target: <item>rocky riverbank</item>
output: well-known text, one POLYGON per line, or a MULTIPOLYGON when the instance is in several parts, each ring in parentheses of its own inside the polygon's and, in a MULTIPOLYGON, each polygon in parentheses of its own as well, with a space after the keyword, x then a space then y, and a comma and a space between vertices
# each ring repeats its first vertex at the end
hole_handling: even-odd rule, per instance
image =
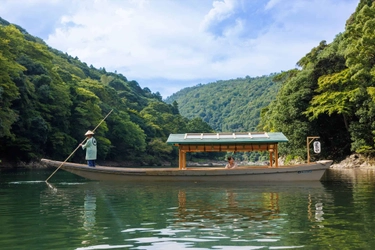
POLYGON ((362 168, 375 168, 375 159, 373 158, 366 157, 362 155, 358 154, 352 154, 342 161, 331 165, 331 168, 339 169, 343 169, 362 168))

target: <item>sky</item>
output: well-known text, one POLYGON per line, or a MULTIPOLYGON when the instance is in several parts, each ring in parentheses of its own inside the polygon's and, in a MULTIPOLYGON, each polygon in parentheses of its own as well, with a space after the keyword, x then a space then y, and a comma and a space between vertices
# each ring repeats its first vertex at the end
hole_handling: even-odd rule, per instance
POLYGON ((25 29, 32 35, 41 38, 50 46, 79 59, 84 62, 97 68, 105 68, 107 72, 115 72, 123 74, 127 79, 137 81, 142 88, 148 87, 154 93, 159 92, 164 99, 183 88, 223 80, 267 75, 296 68, 296 63, 321 41, 332 42, 336 35, 344 31, 346 21, 357 7, 359 0, 0 0, 0 17, 25 29))

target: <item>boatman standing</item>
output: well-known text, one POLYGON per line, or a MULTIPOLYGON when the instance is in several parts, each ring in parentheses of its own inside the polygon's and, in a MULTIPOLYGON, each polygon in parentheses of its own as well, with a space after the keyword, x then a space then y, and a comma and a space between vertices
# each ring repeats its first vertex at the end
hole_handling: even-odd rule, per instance
POLYGON ((88 130, 85 134, 86 137, 88 138, 85 144, 80 144, 80 145, 84 151, 86 148, 86 155, 85 160, 86 158, 89 167, 95 167, 95 161, 97 157, 97 142, 95 138, 93 136, 94 134, 95 133, 90 130, 88 130))

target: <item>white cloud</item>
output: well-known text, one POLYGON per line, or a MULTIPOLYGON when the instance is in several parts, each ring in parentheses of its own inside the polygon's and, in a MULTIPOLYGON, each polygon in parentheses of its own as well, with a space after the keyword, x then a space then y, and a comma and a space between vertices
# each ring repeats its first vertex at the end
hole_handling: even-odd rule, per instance
POLYGON ((268 2, 265 7, 266 10, 272 9, 274 7, 278 4, 281 3, 281 0, 272 0, 268 1, 268 2))
POLYGON ((224 20, 232 15, 237 4, 237 0, 230 0, 216 1, 217 0, 213 1, 213 7, 205 16, 201 25, 202 29, 205 30, 209 29, 211 25, 215 24, 224 20))
POLYGON ((3 0, 0 6, 0 17, 23 27, 33 35, 42 37, 50 46, 77 57, 81 60, 98 68, 104 67, 109 71, 117 71, 129 79, 138 81, 142 87, 148 87, 153 91, 159 91, 165 98, 188 84, 195 85, 207 81, 268 74, 293 68, 297 61, 323 40, 330 42, 340 32, 344 31, 345 22, 355 10, 358 0, 271 0, 267 2, 263 0, 186 0, 182 1, 166 0, 94 0, 21 0, 17 1, 3 0))

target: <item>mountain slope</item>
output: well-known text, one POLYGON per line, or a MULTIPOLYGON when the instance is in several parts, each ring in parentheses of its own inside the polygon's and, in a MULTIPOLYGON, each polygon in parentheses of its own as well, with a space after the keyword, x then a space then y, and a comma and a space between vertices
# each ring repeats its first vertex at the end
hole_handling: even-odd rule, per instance
POLYGON ((249 77, 215 82, 203 85, 201 84, 193 87, 185 88, 172 95, 166 99, 167 103, 177 102, 181 115, 190 119, 196 117, 200 117, 212 127, 216 131, 256 131, 259 123, 261 109, 266 107, 275 97, 280 87, 280 83, 273 82, 272 79, 276 74, 270 74, 272 75, 253 78, 249 77))

